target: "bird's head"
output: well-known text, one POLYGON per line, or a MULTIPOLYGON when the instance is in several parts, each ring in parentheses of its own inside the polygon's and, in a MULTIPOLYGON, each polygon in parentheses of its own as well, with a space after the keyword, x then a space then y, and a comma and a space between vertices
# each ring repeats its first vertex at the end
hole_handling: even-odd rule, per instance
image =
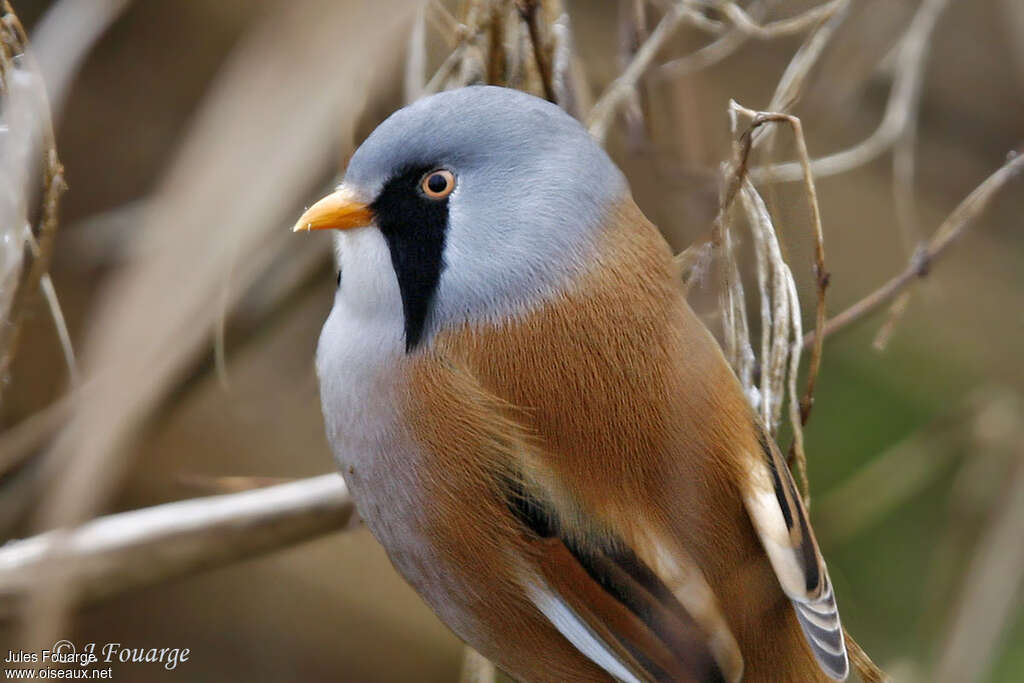
POLYGON ((620 171, 578 122, 552 103, 517 91, 490 86, 474 86, 430 96, 398 111, 383 122, 356 151, 337 190, 312 206, 296 223, 294 230, 339 229, 338 250, 342 275, 338 296, 351 308, 369 316, 400 310, 406 347, 411 352, 440 329, 469 322, 486 322, 514 315, 548 298, 594 259, 595 240, 611 208, 625 196, 627 185, 620 171))

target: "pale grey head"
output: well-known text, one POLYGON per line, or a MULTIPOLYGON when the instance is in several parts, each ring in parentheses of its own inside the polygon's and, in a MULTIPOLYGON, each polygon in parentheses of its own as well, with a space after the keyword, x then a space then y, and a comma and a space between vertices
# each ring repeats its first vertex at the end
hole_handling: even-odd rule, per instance
MULTIPOLYGON (((342 269, 341 297, 357 297, 370 283, 352 281, 364 277, 364 263, 382 260, 367 250, 388 248, 398 294, 401 298, 405 340, 408 351, 427 341, 437 329, 470 321, 497 320, 527 309, 562 287, 592 259, 596 239, 615 203, 621 201, 628 188, 623 175, 583 127, 556 105, 518 91, 490 86, 475 86, 433 95, 395 112, 370 135, 352 157, 341 188, 345 196, 354 197, 371 208, 373 225, 384 239, 357 235, 365 230, 340 231, 339 252, 342 269), (452 184, 441 198, 431 196, 428 180, 441 189, 449 178, 452 184), (443 180, 429 176, 439 170, 451 172, 443 180)), ((370 289, 379 296, 382 290, 380 283, 370 289)))

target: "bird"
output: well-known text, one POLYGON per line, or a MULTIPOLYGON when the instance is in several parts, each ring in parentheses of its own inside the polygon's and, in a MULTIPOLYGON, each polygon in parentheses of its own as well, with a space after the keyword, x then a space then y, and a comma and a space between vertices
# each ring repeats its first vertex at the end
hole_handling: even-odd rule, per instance
POLYGON ((714 337, 687 304, 670 246, 634 202, 626 177, 580 123, 555 104, 516 90, 482 84, 434 94, 399 109, 377 126, 354 152, 338 188, 311 206, 294 225, 294 231, 333 229, 340 275, 334 299, 316 348, 316 367, 327 439, 362 519, 386 551, 393 566, 458 637, 519 681, 825 681, 846 679, 850 665, 833 589, 803 503, 779 448, 752 408, 714 337))

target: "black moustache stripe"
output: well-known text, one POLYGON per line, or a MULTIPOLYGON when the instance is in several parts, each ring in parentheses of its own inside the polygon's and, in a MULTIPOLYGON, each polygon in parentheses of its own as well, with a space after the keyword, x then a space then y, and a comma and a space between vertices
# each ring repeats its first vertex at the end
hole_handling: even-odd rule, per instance
POLYGON ((443 254, 448 221, 448 199, 438 200, 425 197, 419 187, 424 174, 436 167, 426 166, 405 169, 391 178, 385 185, 372 206, 378 226, 388 243, 393 267, 396 273, 403 305, 405 341, 407 353, 415 349, 421 340, 430 314, 444 265, 443 254))

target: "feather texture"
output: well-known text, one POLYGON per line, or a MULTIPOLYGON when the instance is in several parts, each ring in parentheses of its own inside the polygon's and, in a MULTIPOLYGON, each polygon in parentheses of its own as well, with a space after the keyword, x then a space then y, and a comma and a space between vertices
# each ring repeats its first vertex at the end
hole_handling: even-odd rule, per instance
POLYGON ((782 587, 792 603, 805 637, 822 669, 835 679, 844 680, 850 671, 840 618, 826 567, 792 476, 776 445, 759 425, 758 430, 761 459, 754 458, 750 468, 745 499, 748 511, 782 587))
POLYGON ((717 344, 684 301, 666 243, 628 197, 621 198, 598 231, 595 258, 571 282, 502 320, 446 328, 408 355, 391 356, 373 371, 373 405, 387 405, 395 418, 373 441, 347 442, 345 425, 328 420, 336 453, 359 452, 358 459, 341 463, 363 516, 399 570, 457 634, 512 675, 525 681, 690 680, 738 680, 773 683, 826 681, 839 667, 838 618, 826 572, 785 466, 769 467, 758 423, 717 344), (511 491, 532 502, 524 510, 509 505, 511 491))

